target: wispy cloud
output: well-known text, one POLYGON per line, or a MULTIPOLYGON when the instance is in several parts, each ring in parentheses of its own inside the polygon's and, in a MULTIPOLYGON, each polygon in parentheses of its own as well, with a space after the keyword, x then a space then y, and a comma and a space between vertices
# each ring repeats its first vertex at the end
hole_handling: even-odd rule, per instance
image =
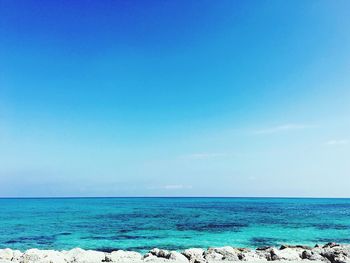
POLYGON ((340 145, 345 145, 350 143, 350 140, 344 139, 337 140, 333 139, 334 140, 330 140, 326 142, 326 144, 331 146, 340 145))
POLYGON ((189 154, 181 156, 182 159, 188 159, 197 160, 210 159, 214 158, 223 157, 227 155, 223 153, 191 153, 193 154, 189 154))
POLYGON ((258 130, 256 130, 252 133, 257 134, 271 134, 275 133, 288 131, 295 130, 301 130, 303 129, 315 127, 314 125, 299 124, 295 124, 291 123, 290 124, 286 124, 272 127, 258 130))

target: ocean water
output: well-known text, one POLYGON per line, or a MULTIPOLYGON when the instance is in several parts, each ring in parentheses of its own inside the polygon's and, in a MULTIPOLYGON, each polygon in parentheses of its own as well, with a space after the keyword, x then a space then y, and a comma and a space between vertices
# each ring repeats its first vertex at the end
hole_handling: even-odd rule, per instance
POLYGON ((6 247, 23 250, 34 247, 44 249, 70 249, 76 247, 106 251, 121 249, 144 252, 154 247, 179 250, 191 247, 203 247, 228 245, 242 247, 256 247, 268 245, 293 244, 302 244, 311 245, 333 241, 344 243, 350 243, 350 199, 292 199, 258 198, 92 198, 70 199, 0 199, 0 248, 6 247))

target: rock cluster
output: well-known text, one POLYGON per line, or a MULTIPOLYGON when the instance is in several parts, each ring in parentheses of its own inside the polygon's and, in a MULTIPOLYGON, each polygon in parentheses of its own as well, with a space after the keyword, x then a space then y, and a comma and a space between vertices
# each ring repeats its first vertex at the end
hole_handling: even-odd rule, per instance
POLYGON ((30 249, 24 252, 7 248, 5 249, 0 249, 0 263, 9 263, 13 262, 20 263, 100 263, 104 262, 131 263, 159 263, 163 262, 174 263, 208 263, 244 261, 249 262, 284 261, 302 261, 307 262, 350 263, 350 245, 342 245, 334 243, 329 243, 323 246, 316 245, 315 247, 282 245, 280 248, 270 247, 264 247, 253 250, 242 248, 234 248, 229 246, 217 248, 209 248, 205 250, 200 248, 191 248, 181 252, 171 251, 155 248, 151 250, 145 255, 135 252, 118 250, 108 253, 77 248, 67 251, 42 250, 34 249, 30 249))

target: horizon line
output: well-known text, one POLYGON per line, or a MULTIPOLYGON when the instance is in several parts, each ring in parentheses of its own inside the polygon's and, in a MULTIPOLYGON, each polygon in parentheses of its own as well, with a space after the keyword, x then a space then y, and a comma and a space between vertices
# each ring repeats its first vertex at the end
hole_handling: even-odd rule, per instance
POLYGON ((350 199, 350 197, 326 197, 318 196, 314 197, 310 196, 36 196, 28 197, 24 196, 6 197, 7 196, 1 197, 0 195, 0 199, 99 199, 128 198, 151 198, 149 199, 156 198, 211 198, 228 198, 237 199, 241 198, 254 199, 254 198, 261 199, 317 199, 350 199))

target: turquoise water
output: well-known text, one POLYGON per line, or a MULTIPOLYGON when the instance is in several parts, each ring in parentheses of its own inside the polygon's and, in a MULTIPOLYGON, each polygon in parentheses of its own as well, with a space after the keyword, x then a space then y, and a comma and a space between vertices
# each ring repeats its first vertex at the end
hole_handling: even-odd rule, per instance
POLYGON ((350 199, 285 199, 263 198, 83 198, 81 199, 0 199, 0 247, 8 247, 22 250, 34 247, 45 249, 68 249, 76 247, 106 251, 121 249, 133 250, 143 252, 154 247, 179 250, 190 247, 198 247, 221 246, 227 245, 243 247, 255 247, 288 243, 308 244, 323 243, 331 241, 350 243, 350 199))

